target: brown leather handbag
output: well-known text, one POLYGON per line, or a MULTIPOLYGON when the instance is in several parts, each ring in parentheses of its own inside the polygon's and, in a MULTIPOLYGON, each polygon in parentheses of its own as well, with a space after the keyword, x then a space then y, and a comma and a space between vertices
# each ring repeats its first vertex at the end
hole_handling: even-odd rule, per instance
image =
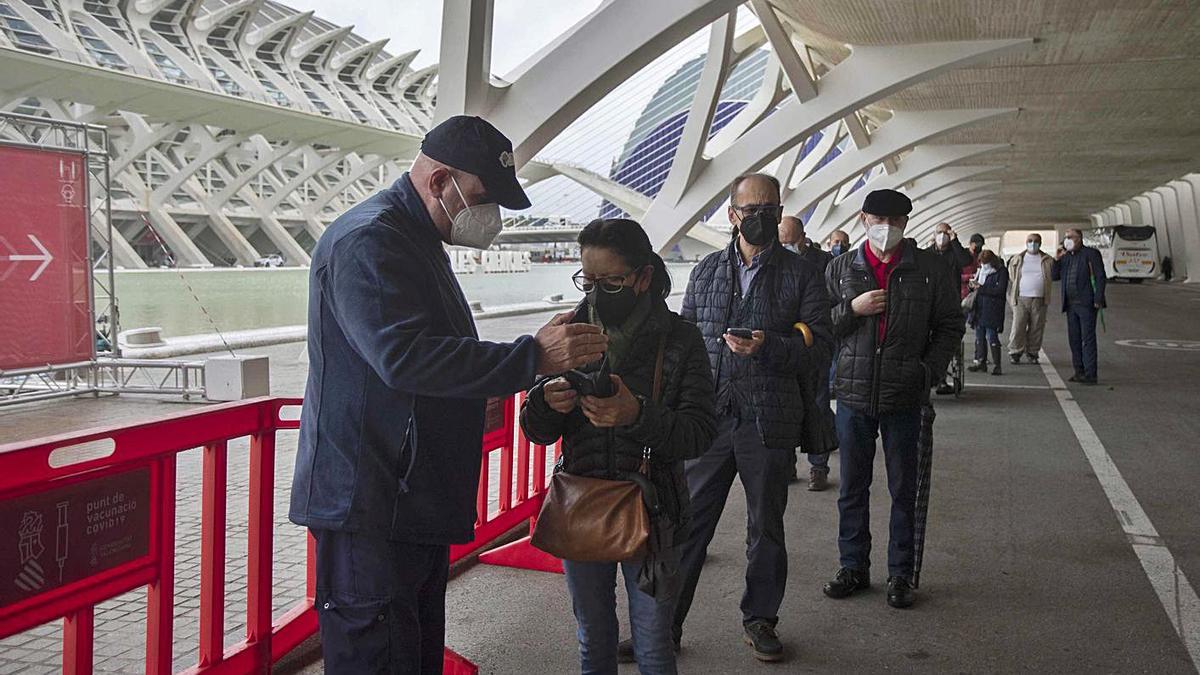
MULTIPOLYGON (((630 480, 613 480, 576 475, 561 471, 554 474, 531 538, 532 546, 562 559, 584 562, 615 562, 640 559, 645 556, 651 528, 650 503, 656 511, 658 507, 652 484, 649 480, 649 461, 643 461, 641 471, 630 480)), ((653 400, 658 403, 661 393, 666 334, 664 334, 657 353, 653 387, 653 400)))

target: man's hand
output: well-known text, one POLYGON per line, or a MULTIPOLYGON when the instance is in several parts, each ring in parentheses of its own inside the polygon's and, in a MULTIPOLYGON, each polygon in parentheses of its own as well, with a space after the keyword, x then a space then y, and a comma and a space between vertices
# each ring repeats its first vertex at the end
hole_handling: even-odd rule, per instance
POLYGON ((1060 246, 1057 250, 1055 256, 1056 260, 1061 260, 1066 253, 1065 247, 1060 246))
POLYGON ((610 376, 617 393, 611 397, 599 398, 592 396, 585 396, 580 399, 580 405, 585 415, 594 427, 604 428, 630 425, 636 422, 641 410, 641 403, 625 385, 620 377, 614 374, 610 376))
POLYGON ((723 336, 727 345, 732 352, 740 356, 747 357, 755 355, 762 347, 765 342, 765 333, 760 330, 753 330, 751 339, 740 338, 727 333, 723 336))
POLYGON ((865 317, 871 316, 883 313, 886 309, 887 299, 887 291, 880 289, 866 292, 856 297, 852 302, 851 308, 856 316, 865 317))
POLYGON ((1098 310, 1102 309, 1102 306, 1099 304, 1094 304, 1094 309, 1098 310))
POLYGON ((573 411, 578 402, 578 397, 576 392, 565 378, 560 377, 546 383, 542 389, 545 402, 554 411, 563 414, 568 414, 573 411))
POLYGON ((557 374, 598 360, 605 352, 607 345, 607 338, 598 327, 589 324, 569 323, 574 315, 573 311, 557 315, 537 332, 534 338, 538 348, 537 369, 538 374, 557 374))

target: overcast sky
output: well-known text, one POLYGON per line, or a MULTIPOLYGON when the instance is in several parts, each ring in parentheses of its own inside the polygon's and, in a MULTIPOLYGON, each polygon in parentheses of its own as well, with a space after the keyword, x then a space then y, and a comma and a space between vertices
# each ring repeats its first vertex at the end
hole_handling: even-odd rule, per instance
MULTIPOLYGON (((372 41, 386 38, 391 41, 386 48, 391 54, 399 54, 416 49, 422 50, 414 64, 419 67, 438 62, 441 27, 442 0, 281 0, 286 4, 301 10, 314 10, 317 16, 339 25, 354 25, 356 33, 372 41)), ((601 0, 495 0, 492 69, 494 74, 502 77, 528 57, 599 6, 601 0)))

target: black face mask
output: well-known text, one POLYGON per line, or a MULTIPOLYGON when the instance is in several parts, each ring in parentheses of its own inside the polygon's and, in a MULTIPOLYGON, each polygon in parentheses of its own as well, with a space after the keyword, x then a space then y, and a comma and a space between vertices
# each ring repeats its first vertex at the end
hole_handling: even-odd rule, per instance
POLYGON ((755 211, 755 212, 743 218, 738 229, 745 241, 752 246, 761 246, 777 239, 778 235, 779 216, 774 212, 755 211))
POLYGON ((588 301, 601 321, 605 326, 620 327, 634 310, 639 298, 632 287, 625 286, 618 293, 608 293, 596 288, 588 295, 588 301))

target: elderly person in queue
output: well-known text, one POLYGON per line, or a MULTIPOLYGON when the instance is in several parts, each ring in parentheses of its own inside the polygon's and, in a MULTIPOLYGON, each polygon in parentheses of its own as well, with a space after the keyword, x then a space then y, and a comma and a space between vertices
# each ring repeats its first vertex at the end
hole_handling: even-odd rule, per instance
POLYGON ((607 339, 595 325, 567 323, 571 315, 560 315, 536 333, 506 344, 481 341, 443 248, 444 244, 487 248, 501 228, 499 206, 518 209, 530 206, 514 172, 511 141, 478 117, 453 117, 429 131, 411 168, 392 185, 342 214, 326 231, 314 250, 310 271, 308 327, 309 369, 291 495, 290 520, 309 529, 316 540, 316 604, 326 673, 442 673, 449 546, 473 539, 486 398, 511 394, 532 385, 537 373, 557 373, 595 360, 604 352, 607 339))
MULTIPOLYGON (((616 395, 604 398, 579 394, 567 379, 558 377, 541 382, 531 390, 521 414, 521 424, 530 440, 545 445, 563 439, 561 471, 596 478, 621 479, 637 471, 647 457, 649 477, 662 501, 674 543, 682 541, 688 525, 688 495, 683 463, 706 452, 715 434, 714 396, 704 343, 696 327, 666 307, 672 283, 662 260, 653 250, 645 231, 632 219, 594 220, 580 234, 582 266, 574 281, 587 297, 575 312, 576 320, 602 327, 609 339, 606 361, 616 395), (659 400, 654 400, 652 389, 657 374, 661 379, 659 400), (660 343, 664 354, 660 372, 657 367, 660 343)), ((563 566, 577 621, 582 673, 616 673, 618 658, 618 622, 613 588, 619 567, 627 590, 632 638, 630 645, 643 674, 676 673, 675 652, 671 633, 675 596, 667 591, 651 596, 638 587, 643 561, 581 562, 564 559, 563 566)), ((678 549, 656 554, 657 559, 672 567, 666 573, 677 572, 678 549)))
MULTIPOLYGON (((948 265, 952 275, 955 280, 961 279, 965 267, 973 264, 973 254, 959 242, 957 234, 948 223, 943 222, 936 225, 933 241, 927 249, 948 265)), ((937 386, 936 391, 937 395, 951 395, 955 393, 955 389, 950 372, 947 372, 937 386)), ((968 291, 966 284, 962 284, 959 289, 964 299, 968 291)), ((959 359, 957 350, 952 361, 959 359)), ((962 364, 958 364, 958 368, 962 368, 962 364)))
POLYGON ((1002 375, 1000 336, 1003 332, 1005 305, 1009 284, 1009 276, 1000 258, 992 250, 984 249, 980 254, 976 276, 970 281, 970 288, 976 292, 975 304, 971 313, 970 324, 975 331, 975 351, 973 365, 967 368, 972 372, 987 372, 989 352, 992 360, 992 375, 1002 375))
MULTIPOLYGON (((803 221, 797 216, 783 216, 779 226, 779 242, 784 246, 815 266, 823 277, 827 266, 835 256, 818 248, 807 238, 803 221)), ((829 463, 830 452, 806 454, 810 465, 808 487, 808 491, 825 491, 828 487, 829 463)), ((824 409, 830 409, 830 379, 822 377, 818 383, 817 396, 817 404, 824 409)), ((798 479, 796 464, 796 454, 794 450, 790 477, 793 482, 798 479)), ((826 364, 823 370, 828 370, 830 365, 826 364)))
POLYGON ((851 250, 849 234, 841 229, 836 229, 830 235, 828 240, 829 248, 829 252, 833 258, 835 258, 851 250))
POLYGON ((1037 364, 1042 344, 1052 283, 1054 258, 1041 250, 1042 238, 1040 234, 1033 232, 1028 234, 1026 241, 1026 250, 1010 259, 1007 267, 1010 280, 1008 297, 1013 313, 1013 323, 1008 346, 1009 355, 1013 365, 1020 364, 1023 354, 1031 364, 1037 364))
POLYGON ((869 504, 877 437, 881 435, 891 501, 887 601, 895 609, 913 605, 914 542, 918 445, 922 403, 928 399, 929 388, 942 376, 964 333, 958 290, 948 266, 903 234, 913 205, 907 196, 894 190, 876 190, 866 196, 859 218, 868 240, 851 254, 836 258, 827 271, 836 348, 836 373, 834 389, 838 404, 836 417, 841 457, 841 483, 838 504, 840 569, 823 590, 829 598, 845 598, 870 587, 870 560, 871 542, 869 504))
POLYGON ((1062 311, 1067 315, 1069 340, 1071 349, 1074 372, 1069 381, 1090 385, 1097 384, 1098 365, 1096 327, 1098 314, 1106 305, 1106 276, 1104 262, 1098 250, 1084 245, 1081 229, 1067 229, 1062 245, 1057 252, 1052 268, 1052 279, 1062 282, 1062 311))
POLYGON ((778 612, 785 594, 788 561, 783 524, 792 451, 801 444, 806 424, 828 424, 828 418, 806 417, 800 377, 822 377, 830 346, 828 300, 818 270, 778 243, 778 225, 781 214, 779 182, 765 173, 739 176, 731 185, 728 215, 736 235, 727 248, 709 255, 693 270, 680 314, 699 326, 707 348, 717 391, 718 436, 704 455, 686 464, 693 522, 682 552, 682 586, 674 624, 676 641, 680 640, 706 555, 735 477, 740 477, 747 501, 748 535, 746 586, 741 602, 743 635, 758 660, 779 661, 785 652, 776 630, 778 612))

